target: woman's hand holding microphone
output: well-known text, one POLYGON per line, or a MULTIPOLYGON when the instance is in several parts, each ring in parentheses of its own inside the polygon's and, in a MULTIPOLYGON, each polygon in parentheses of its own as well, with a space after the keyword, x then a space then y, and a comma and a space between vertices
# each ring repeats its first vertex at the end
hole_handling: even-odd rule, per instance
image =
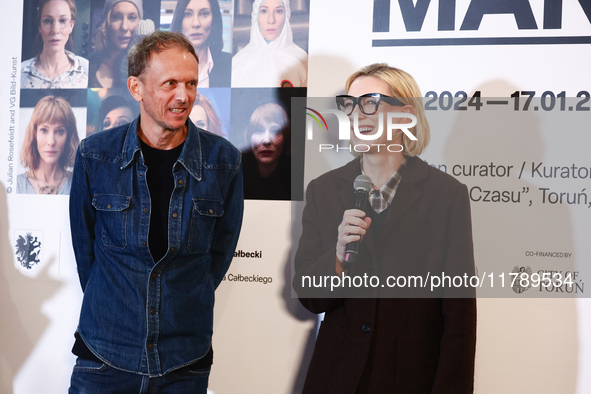
POLYGON ((340 276, 343 272, 343 267, 342 265, 345 260, 345 255, 346 245, 351 242, 361 240, 366 233, 371 223, 371 218, 366 217, 366 213, 358 209, 349 209, 344 212, 342 221, 338 227, 338 238, 336 246, 336 252, 335 271, 340 276))

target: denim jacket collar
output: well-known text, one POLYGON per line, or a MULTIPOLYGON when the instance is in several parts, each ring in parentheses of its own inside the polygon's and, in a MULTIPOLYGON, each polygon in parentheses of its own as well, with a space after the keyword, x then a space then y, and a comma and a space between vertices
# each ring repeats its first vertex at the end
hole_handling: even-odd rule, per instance
MULTIPOLYGON (((187 120, 187 134, 184 145, 178 160, 193 177, 200 181, 202 177, 202 156, 201 145, 199 135, 199 130, 191 121, 187 120)), ((137 117, 129 126, 126 135, 121 154, 122 160, 120 168, 123 169, 130 165, 136 156, 141 151, 138 133, 137 131, 140 123, 140 117, 137 117)))

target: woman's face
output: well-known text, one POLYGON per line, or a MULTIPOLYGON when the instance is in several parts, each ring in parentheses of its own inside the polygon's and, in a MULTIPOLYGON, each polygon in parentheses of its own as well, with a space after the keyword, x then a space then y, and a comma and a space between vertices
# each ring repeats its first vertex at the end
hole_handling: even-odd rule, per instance
POLYGON ((285 10, 281 0, 265 0, 262 4, 259 10, 258 19, 259 28, 262 35, 267 41, 273 41, 281 34, 285 19, 285 10))
POLYGON ((118 3, 111 9, 107 27, 107 35, 111 43, 115 48, 125 50, 128 46, 131 39, 132 35, 136 28, 139 21, 139 14, 137 8, 132 3, 124 1, 118 3))
POLYGON ((212 21, 213 19, 211 6, 208 0, 191 0, 185 9, 182 24, 182 32, 189 40, 195 48, 200 48, 206 45, 207 40, 211 32, 212 21))
POLYGON ((198 127, 207 131, 209 127, 207 114, 205 110, 202 106, 198 105, 194 105, 191 112, 190 117, 191 121, 198 127))
POLYGON ((38 153, 41 161, 51 165, 57 164, 64 150, 68 134, 66 129, 62 123, 49 123, 45 122, 37 125, 37 134, 36 136, 38 153))
POLYGON ((257 161, 262 164, 271 164, 277 161, 283 150, 283 142, 284 138, 282 132, 283 126, 274 122, 273 122, 257 126, 251 137, 251 147, 257 161))
POLYGON ((71 11, 66 1, 60 0, 54 0, 48 2, 43 8, 41 15, 39 30, 44 46, 44 50, 51 50, 57 52, 65 51, 65 47, 73 28, 74 22, 71 18, 71 11))
POLYGON ((107 130, 126 124, 133 122, 133 114, 130 108, 124 107, 118 107, 108 112, 103 122, 103 130, 107 130))
MULTIPOLYGON (((377 113, 370 115, 365 115, 360 110, 359 105, 356 106, 353 112, 350 116, 352 142, 355 144, 366 144, 372 146, 372 144, 401 144, 401 132, 391 141, 387 141, 387 112, 401 112, 401 107, 396 107, 381 100, 377 113), (379 113, 384 113, 382 127, 382 135, 375 140, 361 140, 357 138, 353 130, 353 117, 356 112, 358 115, 358 129, 361 134, 366 135, 377 134, 379 127, 379 113)), ((390 85, 378 77, 370 76, 361 76, 354 80, 349 89, 347 94, 351 96, 358 97, 370 93, 378 93, 390 96, 390 85)), ((403 123, 403 118, 399 120, 403 123)))

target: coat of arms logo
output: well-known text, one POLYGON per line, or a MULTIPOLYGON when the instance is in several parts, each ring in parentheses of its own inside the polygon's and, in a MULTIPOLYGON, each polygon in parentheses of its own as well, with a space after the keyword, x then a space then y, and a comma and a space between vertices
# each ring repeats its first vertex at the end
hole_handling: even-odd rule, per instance
POLYGON ((15 245, 16 251, 16 258, 21 267, 25 270, 31 270, 37 267, 40 262, 41 243, 37 236, 34 236, 32 232, 26 232, 24 236, 21 233, 16 239, 15 245))

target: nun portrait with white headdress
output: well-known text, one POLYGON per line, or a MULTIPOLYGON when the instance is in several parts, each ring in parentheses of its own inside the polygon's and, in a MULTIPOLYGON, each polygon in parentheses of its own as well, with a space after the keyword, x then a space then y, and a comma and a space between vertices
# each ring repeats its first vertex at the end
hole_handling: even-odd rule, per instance
POLYGON ((305 87, 307 83, 307 69, 308 57, 307 53, 293 42, 293 35, 289 20, 291 13, 289 0, 255 0, 253 4, 251 30, 249 44, 237 53, 232 60, 232 87, 305 87))

